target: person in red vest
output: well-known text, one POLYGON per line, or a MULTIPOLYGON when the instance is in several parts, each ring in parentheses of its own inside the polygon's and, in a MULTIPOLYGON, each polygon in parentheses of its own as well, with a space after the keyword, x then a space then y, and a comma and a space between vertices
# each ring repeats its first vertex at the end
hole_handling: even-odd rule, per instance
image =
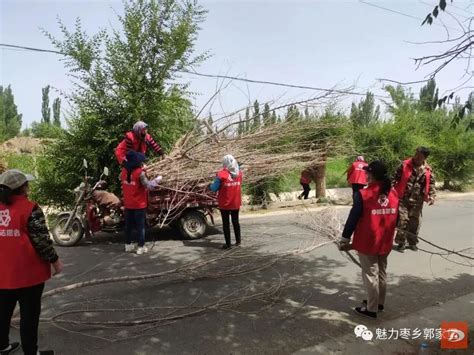
POLYGON ((387 258, 392 248, 397 223, 399 202, 397 193, 391 186, 391 181, 387 174, 387 167, 381 161, 374 161, 363 169, 367 172, 368 186, 355 194, 354 203, 344 228, 340 243, 340 250, 346 250, 352 248, 358 252, 360 262, 362 270, 362 277, 367 293, 367 300, 362 301, 363 305, 354 309, 357 314, 373 319, 377 319, 377 312, 384 309, 386 290, 386 278, 387 258), (349 240, 353 234, 351 245, 349 240))
POLYGON ((142 153, 130 151, 126 155, 126 159, 121 174, 121 178, 123 198, 123 205, 125 209, 125 227, 126 239, 125 252, 132 252, 136 251, 137 256, 148 252, 145 243, 146 211, 148 204, 148 190, 155 188, 161 182, 162 178, 160 175, 150 182, 147 177, 143 166, 146 156, 142 153), (133 243, 133 230, 136 229, 138 236, 138 240, 137 245, 133 243))
POLYGON ((367 177, 364 168, 368 165, 365 161, 363 156, 358 156, 355 162, 353 162, 347 171, 347 182, 351 185, 353 193, 353 200, 356 193, 367 185, 367 177))
POLYGON ((118 145, 115 150, 116 159, 121 166, 126 159, 126 154, 130 151, 134 151, 146 154, 148 148, 150 148, 162 157, 164 153, 160 145, 157 144, 148 132, 148 126, 144 121, 139 121, 134 124, 132 131, 126 133, 125 137, 118 145))
POLYGON ((399 219, 395 241, 398 244, 395 249, 400 252, 404 252, 408 240, 408 248, 417 252, 418 235, 421 223, 421 218, 424 202, 433 205, 436 197, 435 180, 431 167, 425 163, 430 153, 430 149, 423 147, 418 147, 413 158, 408 159, 403 162, 397 170, 393 183, 394 187, 398 193, 400 200, 400 206, 399 219))
POLYGON ((210 190, 218 193, 218 203, 222 218, 224 232, 225 242, 222 249, 227 249, 231 248, 230 226, 229 217, 231 217, 234 230, 236 243, 234 244, 238 247, 241 243, 241 235, 239 219, 239 212, 241 204, 241 188, 243 175, 235 158, 231 155, 226 155, 223 159, 223 168, 218 172, 216 177, 212 184, 209 185, 210 190))
POLYGON ((63 265, 52 244, 43 211, 38 205, 28 199, 28 183, 35 178, 30 175, 26 175, 19 170, 11 169, 0 175, 0 335, 0 355, 10 354, 20 346, 18 342, 9 343, 9 333, 11 320, 16 304, 20 304, 20 328, 21 346, 25 355, 41 354, 46 355, 55 354, 50 350, 38 352, 38 329, 41 310, 41 300, 45 283, 51 276, 51 267, 56 275, 62 271, 63 265))
POLYGON ((300 180, 300 184, 301 184, 303 188, 303 192, 298 196, 298 200, 304 198, 305 200, 309 198, 309 194, 311 189, 310 187, 311 179, 311 175, 308 169, 304 169, 301 173, 300 180))

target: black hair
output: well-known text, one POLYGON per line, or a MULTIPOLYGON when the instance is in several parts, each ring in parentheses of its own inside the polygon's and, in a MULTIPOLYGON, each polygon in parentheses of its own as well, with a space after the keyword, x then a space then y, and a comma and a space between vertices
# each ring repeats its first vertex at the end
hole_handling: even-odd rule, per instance
POLYGON ((385 175, 382 180, 382 184, 380 192, 384 195, 387 196, 389 195, 392 185, 392 182, 390 178, 386 175, 385 175))
POLYGON ((7 205, 11 205, 12 203, 12 197, 16 195, 21 195, 23 192, 23 188, 29 183, 25 182, 26 183, 21 186, 13 190, 8 187, 4 185, 0 185, 0 203, 7 205))
POLYGON ((429 154, 430 156, 431 150, 429 148, 422 146, 421 146, 416 149, 416 152, 418 152, 424 155, 425 158, 428 158, 429 154))

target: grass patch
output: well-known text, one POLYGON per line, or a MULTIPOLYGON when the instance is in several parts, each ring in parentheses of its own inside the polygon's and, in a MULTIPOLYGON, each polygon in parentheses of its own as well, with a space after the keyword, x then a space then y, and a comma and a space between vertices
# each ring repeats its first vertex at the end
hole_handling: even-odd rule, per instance
POLYGON ((326 172, 326 188, 332 188, 349 187, 346 179, 346 171, 348 167, 348 164, 346 160, 342 158, 332 160, 327 163, 326 172))

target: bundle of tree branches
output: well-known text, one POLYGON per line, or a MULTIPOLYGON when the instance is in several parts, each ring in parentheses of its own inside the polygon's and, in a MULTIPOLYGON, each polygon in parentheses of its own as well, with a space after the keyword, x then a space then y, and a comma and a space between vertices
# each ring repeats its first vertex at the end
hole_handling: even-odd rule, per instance
POLYGON ((205 135, 201 135, 195 130, 182 137, 175 145, 165 159, 151 164, 147 170, 152 177, 163 175, 163 186, 180 190, 205 191, 205 188, 222 166, 222 159, 224 155, 231 154, 236 158, 245 174, 245 182, 251 184, 257 184, 267 178, 280 176, 296 168, 308 166, 316 166, 325 162, 329 154, 337 154, 345 149, 343 140, 340 138, 344 123, 334 122, 326 122, 322 120, 299 120, 270 125, 242 135, 233 134, 224 129, 219 132, 210 132, 205 135))

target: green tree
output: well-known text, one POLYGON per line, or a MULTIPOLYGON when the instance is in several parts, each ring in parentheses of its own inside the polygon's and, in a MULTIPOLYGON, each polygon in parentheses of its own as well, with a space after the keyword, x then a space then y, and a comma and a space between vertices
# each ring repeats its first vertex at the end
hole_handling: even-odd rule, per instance
POLYGON ((305 119, 310 119, 311 117, 309 110, 310 109, 306 106, 304 111, 304 115, 305 119))
POLYGON ((18 135, 20 132, 22 121, 22 115, 18 113, 17 107, 14 101, 14 96, 12 92, 11 86, 10 85, 5 88, 2 86, 0 86, 0 140, 7 140, 18 135))
POLYGON ((437 105, 438 98, 435 79, 430 79, 425 86, 420 89, 419 100, 419 105, 421 110, 426 111, 430 111, 428 112, 434 111, 437 105))
POLYGON ((260 106, 257 99, 256 101, 255 99, 253 106, 253 120, 252 129, 256 130, 260 128, 261 123, 260 112, 260 106))
POLYGON ((299 110, 296 105, 292 105, 288 107, 287 112, 285 119, 288 121, 293 121, 301 119, 301 114, 299 110))
POLYGON ((91 169, 98 172, 106 165, 118 174, 119 168, 114 156, 114 148, 136 121, 142 120, 148 123, 153 137, 167 150, 185 132, 194 127, 195 123, 187 85, 176 82, 177 72, 187 70, 199 64, 207 57, 206 53, 197 55, 193 52, 199 29, 199 25, 204 19, 205 11, 192 0, 133 0, 124 2, 123 15, 118 15, 119 26, 111 31, 102 30, 90 36, 83 30, 80 19, 77 19, 73 30, 69 29, 59 20, 62 38, 57 38, 45 31, 54 46, 64 55, 65 63, 76 85, 70 94, 74 109, 68 121, 70 128, 68 132, 49 148, 46 154, 47 164, 41 168, 45 179, 40 181, 42 193, 53 203, 61 203, 69 190, 80 181, 78 172, 83 158, 87 158, 91 169))
POLYGON ((50 118, 51 110, 49 107, 49 93, 50 87, 48 84, 46 87, 42 88, 42 110, 41 108, 42 115, 42 119, 41 121, 48 124, 50 123, 50 118))
POLYGON ((272 122, 271 123, 271 118, 270 107, 268 103, 265 103, 264 107, 264 111, 262 115, 263 121, 263 125, 266 126, 270 125, 272 122))
POLYGON ((271 117, 271 122, 272 124, 276 124, 278 122, 278 118, 276 112, 277 111, 273 111, 271 117))
POLYGON ((61 102, 60 98, 55 98, 57 99, 54 99, 52 107, 53 107, 53 122, 55 126, 59 127, 61 126, 60 115, 61 106, 61 102))
POLYGON ((351 109, 350 118, 354 125, 358 127, 366 127, 372 123, 377 122, 380 117, 380 108, 378 104, 376 107, 374 96, 371 92, 367 92, 365 98, 361 100, 358 104, 352 103, 351 109))

